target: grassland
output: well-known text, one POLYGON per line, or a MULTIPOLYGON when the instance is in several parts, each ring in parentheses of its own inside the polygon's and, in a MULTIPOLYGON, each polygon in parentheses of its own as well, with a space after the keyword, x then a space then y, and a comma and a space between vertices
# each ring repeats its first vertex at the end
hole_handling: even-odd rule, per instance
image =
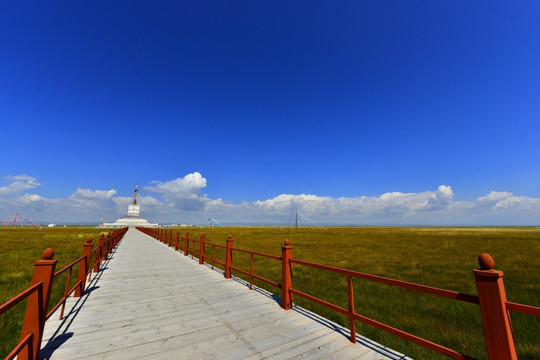
MULTIPOLYGON (((35 261, 40 259, 45 248, 52 247, 55 251, 54 259, 58 259, 56 270, 60 269, 74 260, 81 256, 84 241, 89 237, 93 237, 96 244, 102 229, 80 227, 54 228, 46 228, 40 229, 33 227, 25 228, 0 228, 0 305, 30 286, 35 261)), ((0 317, 0 358, 4 358, 18 342, 26 305, 26 300, 0 317)), ((57 303, 62 297, 67 277, 67 273, 60 275, 59 279, 53 287, 50 307, 57 303)), ((76 270, 73 277, 72 285, 76 282, 76 270)))
MULTIPOLYGON (((228 233, 234 237, 234 247, 278 255, 285 238, 290 239, 294 258, 422 284, 475 295, 476 287, 472 270, 478 267, 477 258, 480 253, 487 252, 495 259, 496 269, 503 270, 508 300, 540 307, 540 228, 486 227, 477 228, 389 227, 336 227, 307 229, 236 227, 192 229, 189 236, 197 238, 205 231, 208 241, 224 245, 228 233)), ((354 280, 356 312, 480 359, 486 359, 483 329, 478 305, 465 303, 362 280, 354 280)), ((295 288, 347 308, 347 284, 344 276, 294 265, 293 282, 295 288)), ((512 323, 520 359, 540 359, 540 318, 512 313, 512 323)), ((372 327, 357 322, 357 332, 417 359, 429 359, 446 358, 372 327)), ((279 261, 255 257, 254 273, 280 283, 280 266, 279 261)), ((294 302, 348 327, 348 318, 297 297, 294 302)), ((234 264, 249 271, 249 256, 235 252, 234 264)), ((279 295, 279 290, 261 282, 254 283, 279 295)), ((223 258, 223 254, 216 251, 217 256, 223 258)))
MULTIPOLYGON (((250 227, 227 227, 223 228, 190 228, 190 237, 197 238, 205 231, 208 241, 224 245, 228 234, 234 237, 234 247, 278 255, 285 238, 290 239, 295 258, 472 294, 477 294, 472 269, 478 267, 477 258, 480 253, 489 252, 495 260, 496 269, 503 270, 508 300, 540 307, 540 228, 503 228, 349 227, 336 227, 305 229, 250 227)), ((359 313, 480 359, 486 359, 483 331, 478 306, 361 280, 355 280, 355 305, 359 313)), ((0 229, 0 303, 5 301, 28 286, 31 278, 33 261, 39 259, 44 248, 51 247, 56 249, 60 267, 79 256, 86 236, 99 236, 99 230, 87 228, 62 228, 40 230, 0 229)), ((342 276, 294 265, 292 278, 295 288, 347 308, 346 279, 342 276)), ((540 359, 540 318, 512 313, 512 322, 520 359, 540 359)), ((357 332, 417 359, 443 359, 438 355, 386 333, 357 322, 357 332)), ((280 283, 280 262, 275 260, 254 257, 254 273, 280 283)), ((348 327, 348 319, 336 313, 295 297, 294 302, 348 327)), ((8 331, 0 317, 0 339, 3 347, 10 336, 18 339, 19 324, 11 325, 8 331)), ((234 265, 249 270, 249 257, 240 253, 234 253, 234 265)), ((254 283, 279 295, 279 290, 265 284, 254 283)), ((223 259, 224 253, 216 248, 216 257, 223 259)), ((4 350, 0 347, 0 357, 4 350)))

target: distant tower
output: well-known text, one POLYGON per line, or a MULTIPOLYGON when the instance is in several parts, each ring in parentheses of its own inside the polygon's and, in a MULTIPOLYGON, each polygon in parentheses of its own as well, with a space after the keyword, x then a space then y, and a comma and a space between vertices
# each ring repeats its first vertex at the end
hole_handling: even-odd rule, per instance
POLYGON ((136 184, 133 201, 128 205, 128 210, 127 215, 117 220, 113 223, 104 223, 100 226, 105 227, 113 227, 136 226, 148 226, 155 227, 159 224, 151 224, 145 219, 140 215, 140 206, 137 201, 137 196, 139 191, 138 184, 136 184))

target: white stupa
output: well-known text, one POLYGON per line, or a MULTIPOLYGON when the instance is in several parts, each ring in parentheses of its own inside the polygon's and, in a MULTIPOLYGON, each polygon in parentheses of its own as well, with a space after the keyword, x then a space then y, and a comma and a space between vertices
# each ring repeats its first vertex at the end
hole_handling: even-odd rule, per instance
POLYGON ((99 227, 115 227, 136 226, 155 227, 159 225, 150 223, 140 215, 140 207, 137 203, 138 184, 137 183, 134 193, 134 198, 133 203, 129 205, 127 215, 117 220, 113 223, 104 223, 99 227))

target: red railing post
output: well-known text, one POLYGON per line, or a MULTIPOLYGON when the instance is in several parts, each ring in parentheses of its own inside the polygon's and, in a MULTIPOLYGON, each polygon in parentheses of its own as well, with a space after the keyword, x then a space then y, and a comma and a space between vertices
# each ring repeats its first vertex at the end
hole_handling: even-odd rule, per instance
POLYGON ((176 235, 175 250, 176 251, 178 251, 179 245, 179 232, 177 229, 176 235))
POLYGON ((186 232, 185 243, 184 256, 188 256, 189 248, 189 232, 186 232))
POLYGON ((82 255, 86 258, 79 263, 79 271, 78 273, 77 282, 82 281, 81 286, 77 287, 75 291, 74 297, 81 297, 84 292, 85 287, 86 283, 86 277, 88 269, 88 265, 90 261, 90 257, 92 249, 92 239, 93 238, 89 237, 83 246, 83 250, 82 255))
POLYGON ((110 232, 107 234, 106 241, 106 252, 105 256, 106 260, 108 258, 110 253, 112 249, 111 247, 111 243, 113 235, 112 232, 110 232))
POLYGON ((99 272, 101 265, 103 254, 104 234, 101 234, 99 239, 98 242, 98 246, 96 252, 97 263, 94 272, 99 272))
POLYGON ((354 315, 355 311, 354 304, 354 291, 352 277, 350 274, 347 276, 348 290, 349 309, 350 329, 350 341, 354 343, 356 343, 356 327, 354 315))
POLYGON ((481 268, 473 270, 475 277, 478 296, 483 323, 488 356, 489 360, 517 360, 517 358, 509 314, 506 308, 506 295, 503 280, 503 271, 494 270, 494 260, 488 253, 482 253, 478 259, 481 268))
POLYGON ((284 246, 282 246, 282 271, 281 294, 281 305, 283 309, 288 310, 292 308, 292 297, 290 291, 289 291, 292 287, 292 277, 290 259, 292 259, 292 248, 293 248, 290 244, 289 239, 284 240, 284 246))
POLYGON ((107 259, 107 239, 109 235, 110 234, 104 234, 103 239, 102 247, 101 252, 102 250, 102 261, 108 260, 107 259))
POLYGON ((108 234, 104 234, 103 244, 102 251, 102 257, 103 261, 107 260, 108 252, 107 248, 108 246, 108 238, 110 237, 110 233, 106 233, 108 234))
POLYGON ((204 262, 204 250, 205 240, 205 236, 204 232, 201 236, 200 246, 199 259, 199 264, 203 264, 204 262))
POLYGON ((169 230, 169 236, 168 247, 171 247, 172 241, 172 235, 173 231, 171 230, 169 230))
POLYGON ((106 241, 106 237, 103 233, 100 238, 99 244, 101 249, 101 255, 102 253, 101 260, 102 261, 103 261, 107 260, 106 241))
MULTIPOLYGON (((40 300, 38 291, 31 295, 28 299, 26 311, 21 333, 21 340, 30 333, 34 333, 33 346, 33 352, 34 359, 39 359, 39 353, 41 345, 43 330, 45 322, 55 269, 57 260, 52 260, 55 251, 51 248, 47 248, 42 255, 42 260, 36 261, 32 280, 32 285, 43 281, 42 296, 40 300), (39 308, 40 304, 42 308, 39 308)), ((19 360, 29 360, 26 352, 17 355, 19 360)))
POLYGON ((228 280, 231 276, 232 256, 232 254, 233 240, 231 235, 228 235, 228 238, 226 244, 225 265, 225 271, 224 275, 228 280))

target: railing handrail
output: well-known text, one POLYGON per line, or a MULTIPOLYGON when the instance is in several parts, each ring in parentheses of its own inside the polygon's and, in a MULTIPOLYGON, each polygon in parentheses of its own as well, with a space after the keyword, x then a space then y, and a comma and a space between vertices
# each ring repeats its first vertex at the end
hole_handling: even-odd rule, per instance
POLYGON ((269 254, 252 251, 243 249, 235 248, 231 248, 231 250, 240 252, 245 253, 251 254, 263 257, 265 257, 277 260, 282 260, 282 258, 281 257, 269 254))
POLYGON ((41 281, 34 284, 22 292, 12 298, 0 306, 0 316, 6 312, 10 309, 15 306, 22 301, 32 294, 33 292, 37 291, 40 293, 40 297, 42 297, 43 285, 41 281))
POLYGON ((360 272, 336 267, 320 264, 305 261, 291 258, 290 263, 297 264, 347 275, 351 275, 351 276, 394 286, 426 293, 442 297, 477 304, 479 304, 478 296, 466 294, 454 291, 414 283, 375 275, 360 272))
POLYGON ((205 242, 205 245, 214 246, 216 247, 225 249, 226 247, 226 246, 213 243, 205 242))
POLYGON ((507 301, 505 304, 506 304, 506 308, 511 311, 535 316, 540 317, 540 307, 536 307, 534 306, 517 303, 507 301))
POLYGON ((33 358, 33 345, 34 337, 35 337, 33 333, 28 333, 27 335, 23 337, 16 347, 6 356, 5 360, 11 360, 15 358, 22 350, 26 345, 27 347, 27 356, 29 359, 33 358))
MULTIPOLYGON (((401 281, 377 276, 373 280, 373 275, 361 273, 354 271, 318 264, 308 262, 294 259, 290 259, 289 262, 342 274, 347 275, 349 284, 348 288, 349 306, 349 310, 291 287, 289 291, 293 294, 301 297, 320 305, 343 314, 350 317, 351 321, 351 329, 350 337, 352 342, 356 341, 355 325, 352 322, 358 320, 421 346, 425 347, 441 354, 446 355, 455 359, 475 359, 443 346, 396 328, 380 322, 363 315, 359 314, 354 311, 354 301, 352 283, 352 277, 362 278, 413 290, 439 295, 432 290, 443 290, 441 289, 428 287, 421 285, 401 281), (370 275, 368 278, 362 275, 370 275), (397 281, 397 284, 392 283, 397 281)), ((446 295, 446 289, 442 292, 446 295)), ((454 296, 449 299, 457 299, 454 296)))
POLYGON ((64 272, 71 268, 75 265, 80 262, 86 258, 85 256, 81 256, 81 257, 71 263, 67 265, 63 268, 54 273, 54 277, 58 277, 60 275, 64 272))
POLYGON ((55 273, 54 274, 53 279, 57 278, 60 275, 65 271, 69 270, 68 277, 66 281, 66 287, 64 293, 64 295, 60 301, 47 313, 46 320, 48 320, 57 309, 62 306, 60 317, 59 319, 62 320, 64 312, 66 300, 77 288, 80 288, 81 293, 85 290, 82 288, 84 285, 84 279, 79 279, 70 290, 69 286, 70 285, 73 266, 84 260, 84 268, 88 268, 87 259, 86 255, 84 255, 79 258, 55 273))

